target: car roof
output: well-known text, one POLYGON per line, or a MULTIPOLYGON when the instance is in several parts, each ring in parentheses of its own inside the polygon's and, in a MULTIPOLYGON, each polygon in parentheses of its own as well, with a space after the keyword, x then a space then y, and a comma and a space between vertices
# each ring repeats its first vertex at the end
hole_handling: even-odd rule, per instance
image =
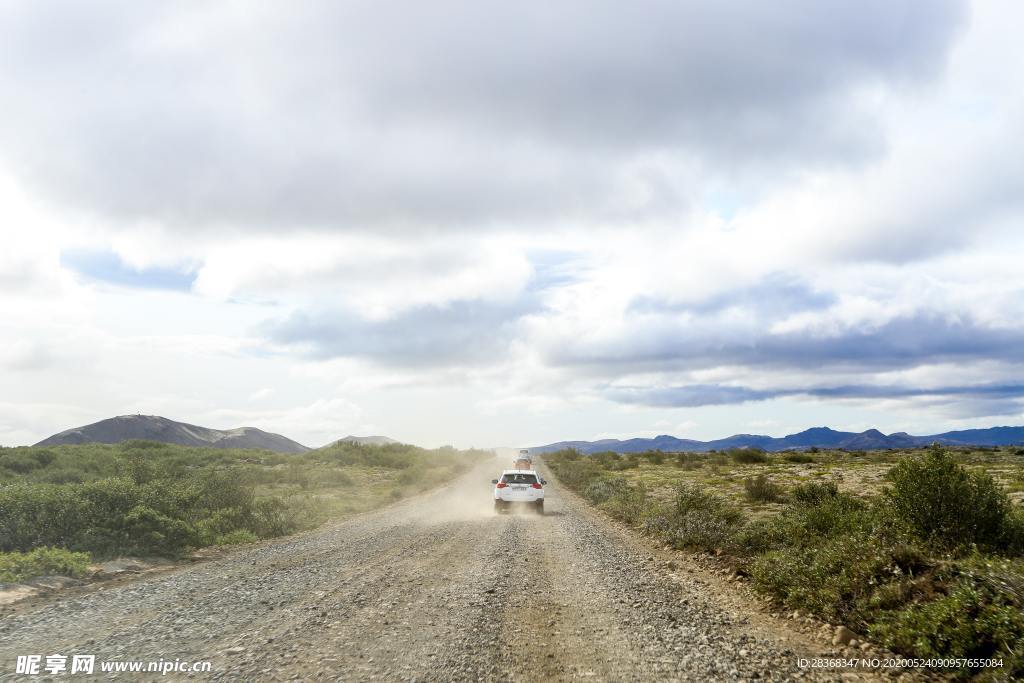
POLYGON ((536 470, 529 470, 511 469, 509 470, 503 470, 501 475, 510 474, 532 474, 536 475, 537 474, 536 470))

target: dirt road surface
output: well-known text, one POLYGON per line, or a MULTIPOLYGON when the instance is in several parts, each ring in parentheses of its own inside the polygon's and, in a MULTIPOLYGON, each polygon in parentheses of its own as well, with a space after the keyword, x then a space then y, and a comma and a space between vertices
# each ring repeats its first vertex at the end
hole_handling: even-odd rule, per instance
MULTIPOLYGON (((548 482, 547 514, 494 515, 489 481, 502 466, 491 462, 439 490, 302 535, 239 550, 221 558, 124 583, 69 590, 0 618, 0 680, 30 680, 14 673, 17 655, 95 654, 99 679, 99 662, 114 660, 211 661, 213 670, 192 680, 417 680, 606 681, 840 679, 838 673, 798 669, 797 657, 822 655, 784 623, 746 608, 705 573, 686 566, 672 567, 640 541, 592 511, 556 483, 548 482)), ((112 677, 121 680, 177 680, 187 676, 132 673, 112 677)), ((89 676, 63 674, 53 680, 89 680, 89 676)))

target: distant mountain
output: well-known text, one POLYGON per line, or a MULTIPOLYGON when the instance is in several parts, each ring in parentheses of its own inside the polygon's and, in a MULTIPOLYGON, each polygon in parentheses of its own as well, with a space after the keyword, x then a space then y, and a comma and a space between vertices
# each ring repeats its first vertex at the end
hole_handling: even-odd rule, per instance
POLYGON ((860 433, 839 431, 824 427, 816 427, 780 438, 762 435, 742 434, 705 442, 662 435, 652 438, 637 438, 625 440, 608 439, 591 442, 585 441, 564 441, 532 448, 533 453, 551 452, 567 448, 575 448, 586 454, 607 451, 626 453, 641 452, 649 450, 702 452, 734 448, 753 447, 776 451, 812 448, 842 448, 850 450, 872 450, 921 446, 937 442, 948 445, 1024 445, 1024 427, 998 427, 957 431, 925 436, 913 436, 903 432, 886 435, 874 428, 860 433))
POLYGON ((856 436, 856 432, 846 432, 834 430, 828 427, 814 427, 795 434, 787 435, 784 439, 789 447, 835 447, 844 441, 856 436))
POLYGON ((740 434, 733 436, 704 443, 705 450, 716 449, 741 448, 745 447, 750 448, 756 448, 771 449, 777 440, 763 435, 740 434))
POLYGON ((264 449, 282 453, 305 453, 309 448, 283 436, 248 427, 225 430, 219 430, 178 422, 159 416, 127 415, 108 419, 92 424, 63 431, 39 442, 36 446, 46 446, 70 444, 99 443, 115 444, 130 440, 147 440, 189 446, 224 448, 241 448, 264 449))
POLYGON ((354 436, 350 435, 336 441, 331 445, 338 444, 347 442, 352 443, 356 443, 366 445, 378 445, 399 444, 401 442, 386 436, 354 436))
POLYGON ((992 446, 1003 445, 1015 445, 1024 444, 1024 427, 1017 427, 1002 426, 985 429, 975 429, 947 432, 926 438, 950 444, 988 445, 992 446))

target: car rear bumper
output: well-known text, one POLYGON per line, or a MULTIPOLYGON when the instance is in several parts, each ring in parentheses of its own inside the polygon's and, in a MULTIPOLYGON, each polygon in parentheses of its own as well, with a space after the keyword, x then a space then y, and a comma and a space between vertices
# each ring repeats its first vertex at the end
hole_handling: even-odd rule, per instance
POLYGON ((544 505, 544 498, 537 498, 539 499, 524 501, 504 501, 500 499, 495 499, 495 510, 501 510, 530 509, 542 510, 544 505))
POLYGON ((517 494, 501 494, 495 496, 495 500, 510 503, 532 503, 543 500, 544 498, 543 494, 539 495, 517 494))

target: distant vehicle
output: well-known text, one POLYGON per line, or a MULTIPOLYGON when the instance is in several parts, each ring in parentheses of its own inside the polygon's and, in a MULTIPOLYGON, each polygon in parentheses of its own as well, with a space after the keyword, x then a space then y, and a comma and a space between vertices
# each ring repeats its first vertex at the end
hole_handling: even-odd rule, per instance
POLYGON ((494 486, 494 503, 496 512, 501 512, 517 505, 532 506, 536 513, 543 514, 545 493, 544 488, 545 480, 541 478, 535 470, 516 470, 504 470, 501 478, 492 480, 494 486))
POLYGON ((529 449, 521 449, 513 464, 514 469, 521 470, 533 470, 532 457, 529 452, 529 449))

